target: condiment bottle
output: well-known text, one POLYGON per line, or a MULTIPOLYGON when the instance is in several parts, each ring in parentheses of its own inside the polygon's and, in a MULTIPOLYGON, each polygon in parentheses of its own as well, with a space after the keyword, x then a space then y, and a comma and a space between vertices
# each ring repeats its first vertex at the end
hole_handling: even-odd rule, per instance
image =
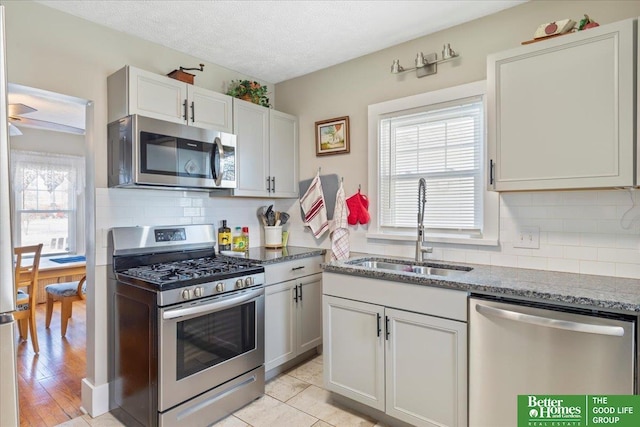
POLYGON ((245 226, 245 227, 242 228, 242 232, 245 242, 245 250, 248 251, 249 249, 249 228, 245 226))
POLYGON ((235 230, 233 237, 233 251, 242 252, 246 251, 245 250, 245 239, 242 234, 241 227, 236 227, 235 230))
POLYGON ((222 225, 218 230, 218 244, 219 252, 226 251, 230 251, 232 242, 231 229, 227 225, 227 221, 223 220, 222 225))

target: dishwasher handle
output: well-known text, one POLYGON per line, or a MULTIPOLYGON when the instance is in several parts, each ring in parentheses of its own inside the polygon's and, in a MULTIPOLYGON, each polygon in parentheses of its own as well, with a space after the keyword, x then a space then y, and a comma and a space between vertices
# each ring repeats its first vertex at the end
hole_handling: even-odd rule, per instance
POLYGON ((475 308, 478 313, 501 318, 518 322, 526 323, 543 327, 548 327, 576 332, 582 332, 587 333, 623 337, 625 332, 623 328, 619 326, 597 325, 551 318, 533 315, 477 304, 475 308))

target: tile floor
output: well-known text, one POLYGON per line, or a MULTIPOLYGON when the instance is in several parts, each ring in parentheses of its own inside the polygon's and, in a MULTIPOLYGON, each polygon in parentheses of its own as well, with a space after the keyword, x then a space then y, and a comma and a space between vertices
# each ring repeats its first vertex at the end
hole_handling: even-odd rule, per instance
MULTIPOLYGON (((265 395, 226 418, 215 424, 214 427, 344 427, 382 427, 382 424, 377 424, 375 420, 346 408, 339 406, 331 401, 329 392, 323 389, 323 375, 322 354, 274 378, 266 384, 265 395)), ((86 415, 61 424, 56 427, 118 427, 123 425, 108 413, 94 419, 86 415)))

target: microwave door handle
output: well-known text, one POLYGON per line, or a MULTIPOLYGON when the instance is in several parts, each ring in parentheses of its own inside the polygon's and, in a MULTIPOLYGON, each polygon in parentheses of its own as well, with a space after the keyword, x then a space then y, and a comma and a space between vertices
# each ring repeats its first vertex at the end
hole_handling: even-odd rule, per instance
POLYGON ((215 180, 216 186, 220 186, 222 182, 222 165, 224 152, 222 143, 219 137, 216 137, 214 141, 214 149, 212 150, 211 161, 211 169, 212 175, 215 180))

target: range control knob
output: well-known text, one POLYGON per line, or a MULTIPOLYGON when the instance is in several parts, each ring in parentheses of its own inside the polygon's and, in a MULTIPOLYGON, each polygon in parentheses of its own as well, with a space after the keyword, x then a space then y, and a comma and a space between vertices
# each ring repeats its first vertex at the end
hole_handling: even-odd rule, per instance
POLYGON ((236 288, 240 289, 245 287, 244 281, 242 279, 238 279, 235 284, 236 288))
POLYGON ((181 294, 182 298, 186 300, 191 299, 191 290, 189 289, 184 289, 181 294))
POLYGON ((202 297, 204 293, 204 289, 201 287, 196 287, 194 290, 194 296, 197 297, 202 297))
POLYGON ((252 286, 254 283, 254 278, 252 277, 248 277, 244 280, 245 286, 252 286))
POLYGON ((217 284, 215 290, 216 288, 216 292, 223 292, 225 290, 225 286, 224 283, 221 282, 217 284))

